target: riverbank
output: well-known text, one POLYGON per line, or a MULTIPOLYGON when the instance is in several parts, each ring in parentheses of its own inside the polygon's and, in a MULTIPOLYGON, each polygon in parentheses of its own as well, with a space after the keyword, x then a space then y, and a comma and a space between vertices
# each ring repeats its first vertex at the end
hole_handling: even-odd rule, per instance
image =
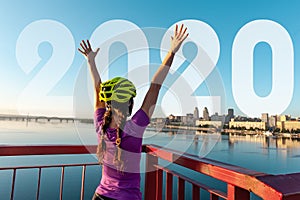
POLYGON ((196 131, 195 135, 196 134, 201 133, 219 133, 223 135, 242 136, 253 136, 257 137, 260 136, 267 137, 280 138, 295 139, 300 140, 300 134, 290 133, 286 133, 274 132, 274 133, 267 131, 255 130, 257 131, 249 130, 245 130, 225 129, 209 128, 190 126, 182 126, 170 125, 167 125, 163 126, 155 126, 157 127, 152 126, 148 126, 147 129, 148 131, 167 132, 174 131, 172 132, 185 131, 196 131))

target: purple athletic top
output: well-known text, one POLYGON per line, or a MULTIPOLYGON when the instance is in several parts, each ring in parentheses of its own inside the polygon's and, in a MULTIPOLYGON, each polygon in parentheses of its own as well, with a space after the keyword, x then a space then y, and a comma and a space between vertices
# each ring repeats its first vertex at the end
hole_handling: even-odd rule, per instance
MULTIPOLYGON (((123 132, 121 132, 121 137, 122 159, 124 162, 124 173, 119 173, 113 163, 116 147, 115 143, 116 137, 116 129, 107 128, 106 133, 106 151, 104 154, 103 163, 102 178, 100 183, 96 190, 97 193, 104 196, 120 200, 138 200, 142 199, 142 195, 140 191, 140 164, 142 145, 142 138, 146 127, 149 123, 149 118, 145 112, 140 108, 133 116, 130 120, 126 121, 123 132)), ((95 111, 94 116, 94 121, 99 143, 100 134, 102 130, 103 121, 103 117, 106 110, 105 108, 100 108, 95 111)))

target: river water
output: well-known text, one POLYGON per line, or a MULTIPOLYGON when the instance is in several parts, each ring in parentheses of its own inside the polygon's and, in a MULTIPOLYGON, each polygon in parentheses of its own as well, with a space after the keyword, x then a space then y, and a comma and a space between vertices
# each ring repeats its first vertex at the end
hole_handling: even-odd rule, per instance
MULTIPOLYGON (((172 131, 166 132, 159 130, 146 130, 143 140, 143 144, 154 144, 184 152, 185 152, 254 170, 257 171, 272 174, 276 174, 295 173, 300 171, 300 141, 289 139, 276 139, 271 137, 249 136, 237 136, 231 137, 218 134, 207 134, 194 131, 172 131)), ((57 122, 35 122, 13 121, 0 121, 0 145, 15 145, 78 144, 88 145, 97 143, 95 131, 93 124, 88 124, 76 122, 63 123, 57 122)), ((8 166, 71 163, 97 162, 95 155, 52 155, 49 156, 0 157, 0 167, 8 166)), ((35 199, 37 180, 37 169, 33 170, 20 170, 17 174, 15 193, 15 199, 35 199)), ((41 182, 42 180, 40 199, 59 199, 60 169, 43 169, 41 182)), ((64 199, 79 199, 81 182, 81 167, 75 167, 66 170, 64 186, 64 199)), ((97 166, 87 167, 86 180, 85 199, 90 199, 101 177, 101 169, 97 166)), ((0 200, 5 200, 10 198, 10 192, 12 171, 0 171, 0 200)), ((207 184, 216 186, 220 190, 226 191, 226 184, 216 181, 187 170, 162 162, 161 164, 165 165, 187 175, 201 179, 207 184)), ((186 183, 186 200, 191 198, 190 192, 191 186, 186 183)), ((204 192, 200 195, 204 199, 208 199, 208 195, 204 192)), ((144 154, 141 163, 141 169, 144 169, 144 154)), ((142 174, 141 186, 144 186, 144 175, 142 174)), ((176 189, 174 185, 174 197, 176 197, 176 189)), ((251 199, 258 199, 253 194, 251 199)))

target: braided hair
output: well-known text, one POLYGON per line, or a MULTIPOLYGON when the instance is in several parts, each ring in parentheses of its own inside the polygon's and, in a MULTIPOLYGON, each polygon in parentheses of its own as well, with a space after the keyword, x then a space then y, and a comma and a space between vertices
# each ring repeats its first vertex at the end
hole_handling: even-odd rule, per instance
POLYGON ((110 106, 109 105, 104 115, 102 129, 100 133, 100 140, 98 144, 96 153, 98 158, 99 164, 103 164, 103 161, 104 153, 106 150, 106 146, 105 139, 106 135, 105 134, 108 127, 112 119, 112 110, 110 106))
POLYGON ((118 171, 122 173, 124 170, 124 160, 122 157, 121 137, 122 130, 123 130, 125 125, 126 119, 126 117, 131 115, 133 106, 133 98, 130 98, 129 102, 125 103, 120 103, 112 101, 113 102, 107 102, 107 109, 104 115, 102 128, 100 138, 97 149, 97 155, 99 162, 99 164, 103 164, 103 160, 104 154, 106 150, 106 145, 105 140, 107 136, 105 134, 108 127, 112 120, 113 110, 113 108, 115 108, 122 112, 124 117, 121 120, 121 122, 116 131, 116 136, 117 136, 115 141, 116 147, 116 149, 113 162, 116 167, 118 171))

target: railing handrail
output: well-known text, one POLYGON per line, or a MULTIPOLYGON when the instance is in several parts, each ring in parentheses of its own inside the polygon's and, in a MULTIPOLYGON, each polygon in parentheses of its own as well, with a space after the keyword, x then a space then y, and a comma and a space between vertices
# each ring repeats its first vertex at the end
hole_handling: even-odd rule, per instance
POLYGON ((99 163, 97 162, 91 162, 89 163, 79 163, 63 164, 55 164, 39 165, 22 166, 12 166, 0 167, 0 170, 9 170, 30 169, 47 168, 53 168, 70 167, 75 167, 90 166, 99 165, 99 163))
MULTIPOLYGON (((226 163, 218 161, 203 157, 200 157, 196 155, 183 152, 153 144, 145 144, 147 145, 143 145, 143 152, 151 154, 159 157, 160 158, 180 165, 186 167, 185 164, 178 163, 176 162, 182 161, 177 159, 182 158, 180 159, 185 158, 189 160, 194 160, 202 164, 204 164, 204 166, 209 165, 215 166, 217 167, 229 169, 229 170, 234 172, 235 173, 242 173, 248 175, 258 177, 256 176, 270 175, 265 173, 259 172, 249 169, 226 163)), ((196 171, 206 174, 206 172, 205 171, 201 171, 195 170, 196 171)))
POLYGON ((194 155, 189 154, 170 149, 156 145, 150 144, 152 145, 143 145, 143 152, 154 156, 167 161, 187 168, 206 175, 211 177, 238 187, 254 193, 264 199, 294 199, 299 198, 300 194, 300 173, 289 174, 279 175, 274 175, 263 173, 233 165, 205 158, 200 158, 194 155))
POLYGON ((19 146, 5 145, 0 145, 0 156, 12 156, 39 155, 43 155, 64 154, 86 154, 95 153, 97 148, 97 145, 23 145, 19 146))
MULTIPOLYGON (((225 182, 229 184, 252 192, 264 199, 297 199, 300 195, 300 173, 276 175, 267 174, 217 161, 205 158, 200 158, 194 155, 189 154, 166 148, 156 145, 143 145, 143 152, 147 153, 147 154, 182 166, 225 182)), ((0 145, 0 156, 44 155, 63 154, 88 154, 95 153, 98 145, 26 145, 20 146, 0 145)))

